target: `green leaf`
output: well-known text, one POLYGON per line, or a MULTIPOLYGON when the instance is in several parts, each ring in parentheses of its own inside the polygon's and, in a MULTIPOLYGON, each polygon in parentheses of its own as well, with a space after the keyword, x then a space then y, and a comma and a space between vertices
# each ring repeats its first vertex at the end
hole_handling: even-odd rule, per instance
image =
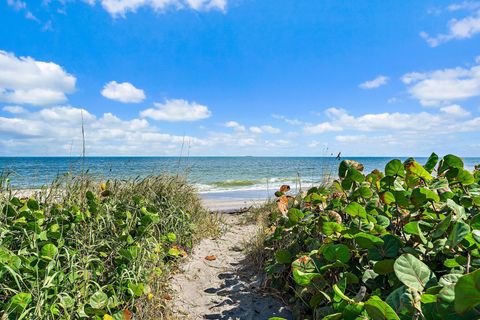
POLYGON ((394 264, 394 270, 397 277, 400 281, 408 287, 412 288, 420 292, 423 291, 427 283, 432 277, 432 273, 428 266, 411 254, 407 253, 397 258, 394 264))
POLYGON ((459 168, 458 170, 459 170, 455 180, 459 182, 463 185, 470 185, 474 183, 475 181, 474 176, 467 170, 459 168))
POLYGON ((337 286, 339 285, 334 284, 333 287, 332 287, 336 295, 341 299, 346 301, 350 303, 352 303, 355 301, 353 300, 344 294, 344 292, 337 286))
POLYGON ((341 244, 330 244, 325 247, 323 251, 323 255, 327 261, 332 262, 334 262, 338 260, 342 262, 343 263, 345 263, 349 261, 351 257, 351 252, 347 245, 341 244))
POLYGON ((295 208, 291 208, 290 210, 289 208, 287 215, 290 221, 296 223, 297 223, 304 217, 304 213, 300 210, 295 208))
POLYGON ((441 237, 447 230, 450 225, 451 219, 452 219, 451 215, 447 215, 440 223, 439 222, 435 228, 435 230, 432 235, 433 239, 441 237))
POLYGON ((480 304, 480 268, 478 270, 463 276, 458 280, 455 286, 455 299, 454 306, 457 313, 463 314, 480 304))
POLYGON ((24 292, 16 294, 10 298, 9 303, 9 310, 19 313, 26 309, 26 308, 32 301, 32 295, 29 293, 22 293, 24 292))
POLYGON ((463 168, 464 165, 462 159, 454 155, 449 154, 445 156, 444 156, 439 165, 438 173, 441 174, 447 170, 451 168, 463 168))
POLYGON ((345 179, 348 180, 354 181, 358 183, 363 183, 361 182, 365 181, 365 176, 360 172, 354 168, 349 168, 346 175, 345 179))
POLYGON ((407 172, 414 176, 423 180, 428 181, 432 180, 433 178, 430 174, 425 168, 415 161, 412 161, 406 164, 406 168, 407 172))
POLYGON ((27 206, 29 209, 34 211, 35 210, 39 210, 39 208, 40 208, 38 203, 35 199, 31 198, 27 200, 27 206))
POLYGON ((461 221, 459 221, 454 224, 452 229, 448 238, 447 244, 452 248, 456 247, 465 237, 470 231, 470 229, 469 225, 461 221))
POLYGON ((365 304, 365 308, 369 316, 374 320, 400 320, 400 319, 393 309, 389 305, 383 301, 377 296, 372 296, 365 304))
POLYGON ((40 253, 42 257, 49 259, 53 259, 58 252, 58 251, 57 247, 53 244, 50 243, 43 246, 40 253))
POLYGON ((291 259, 292 259, 290 252, 286 249, 280 249, 275 252, 275 257, 277 262, 283 264, 287 264, 291 263, 291 259))
POLYGON ((394 271, 394 268, 393 268, 395 261, 394 259, 388 259, 386 260, 379 261, 374 265, 374 269, 373 269, 376 273, 381 275, 385 275, 394 271))
POLYGON ((404 227, 404 232, 408 234, 412 234, 418 236, 424 245, 425 244, 427 243, 427 240, 424 235, 420 227, 419 221, 414 221, 407 223, 404 227))
POLYGON ((401 161, 397 159, 393 159, 386 164, 385 169, 385 175, 394 177, 396 176, 401 177, 405 177, 405 170, 404 166, 401 161))
POLYGON ((108 297, 105 293, 101 291, 98 291, 92 295, 89 300, 89 303, 92 308, 97 309, 102 309, 106 307, 108 302, 108 297))
POLYGON ((322 278, 322 275, 318 273, 306 273, 300 270, 296 269, 294 269, 292 273, 294 281, 299 285, 304 286, 308 286, 314 278, 322 278))
POLYGON ((324 222, 322 225, 322 231, 325 235, 329 236, 335 233, 339 233, 344 229, 343 225, 340 224, 336 222, 324 222))
POLYGON ((424 167, 430 174, 432 172, 438 162, 439 158, 438 155, 433 152, 428 159, 424 167))
POLYGON ((395 203, 396 200, 395 197, 392 192, 388 191, 381 193, 380 196, 381 200, 386 204, 389 205, 393 203, 395 203))
POLYGON ((166 236, 167 236, 168 241, 173 242, 175 242, 177 239, 176 234, 171 232, 169 234, 168 232, 166 236))
POLYGON ((433 202, 437 202, 441 201, 437 193, 431 190, 426 188, 421 187, 419 188, 415 188, 412 192, 411 198, 413 203, 418 206, 422 205, 428 201, 433 202))
POLYGON ((353 217, 354 217, 358 216, 362 218, 366 218, 366 211, 363 206, 356 202, 352 202, 345 208, 345 212, 349 215, 353 217))
POLYGON ((454 289, 455 285, 458 281, 458 279, 463 275, 461 274, 448 274, 443 276, 439 279, 439 283, 442 287, 438 295, 439 298, 449 303, 454 301, 455 297, 454 289))
POLYGON ((354 239, 355 237, 355 240, 361 248, 368 249, 370 249, 376 246, 381 246, 385 243, 384 242, 381 238, 365 233, 362 232, 355 234, 354 239))
POLYGON ((457 204, 457 203, 450 199, 447 199, 446 204, 447 202, 447 206, 455 213, 456 219, 454 220, 463 219, 467 216, 466 215, 464 207, 461 206, 457 204))

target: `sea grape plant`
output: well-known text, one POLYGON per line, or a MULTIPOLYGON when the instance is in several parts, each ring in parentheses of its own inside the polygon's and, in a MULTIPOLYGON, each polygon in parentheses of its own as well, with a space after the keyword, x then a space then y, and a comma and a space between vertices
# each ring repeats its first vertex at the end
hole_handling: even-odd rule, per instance
POLYGON ((280 214, 273 214, 271 232, 265 243, 272 253, 266 267, 269 285, 290 295, 296 316, 302 319, 480 319, 480 171, 478 167, 472 172, 465 169, 461 158, 448 154, 440 160, 434 152, 423 166, 411 157, 403 162, 397 159, 388 162, 383 173, 377 169, 365 174, 363 164, 350 160, 341 161, 337 178, 329 188, 314 187, 302 194, 290 196, 286 186, 276 193, 280 214))

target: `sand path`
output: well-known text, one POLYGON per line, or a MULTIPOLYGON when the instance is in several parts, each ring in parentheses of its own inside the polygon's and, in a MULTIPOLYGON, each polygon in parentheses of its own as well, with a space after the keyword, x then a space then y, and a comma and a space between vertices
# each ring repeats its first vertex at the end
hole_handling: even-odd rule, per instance
POLYGON ((238 215, 224 214, 227 231, 218 239, 205 239, 198 244, 189 258, 182 267, 182 271, 174 276, 172 283, 175 293, 173 302, 176 316, 181 319, 268 319, 275 316, 291 319, 291 314, 280 302, 264 294, 261 289, 261 279, 250 270, 245 268, 245 255, 243 251, 246 241, 254 235, 258 227, 254 225, 245 225, 240 223, 238 215), (209 261, 204 257, 214 255, 217 260, 209 261))

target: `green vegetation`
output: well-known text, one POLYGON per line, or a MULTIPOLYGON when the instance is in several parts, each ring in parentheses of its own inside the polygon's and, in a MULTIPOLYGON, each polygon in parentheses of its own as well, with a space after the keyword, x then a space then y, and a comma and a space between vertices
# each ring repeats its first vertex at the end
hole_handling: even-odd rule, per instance
POLYGON ((354 161, 343 160, 339 167, 338 178, 330 188, 312 188, 305 194, 289 197, 287 185, 277 192, 278 209, 272 211, 270 234, 265 241, 268 255, 265 268, 269 285, 289 297, 296 316, 303 319, 480 319, 480 171, 478 167, 473 173, 464 169, 462 159, 450 154, 439 161, 437 154, 433 154, 423 166, 411 158, 403 162, 394 159, 385 166, 385 174, 377 170, 363 175, 363 165, 354 161))
POLYGON ((38 193, 34 197, 21 199, 12 196, 12 191, 7 189, 0 192, 0 318, 5 319, 76 319, 80 318, 99 319, 160 319, 165 313, 165 300, 169 299, 165 283, 178 256, 184 256, 193 243, 201 236, 218 231, 217 220, 202 208, 194 189, 179 177, 161 176, 132 181, 109 181, 100 185, 85 177, 75 178, 38 193))

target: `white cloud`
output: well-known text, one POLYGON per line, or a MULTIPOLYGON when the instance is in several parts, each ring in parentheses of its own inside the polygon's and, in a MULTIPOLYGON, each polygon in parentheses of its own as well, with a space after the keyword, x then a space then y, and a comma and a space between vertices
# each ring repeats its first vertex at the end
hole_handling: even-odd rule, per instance
POLYGON ((453 101, 466 99, 480 95, 480 66, 478 65, 468 69, 458 67, 449 69, 437 70, 431 72, 421 73, 415 72, 406 74, 402 77, 402 81, 409 86, 408 90, 412 96, 420 101, 422 105, 439 105, 453 101))
POLYGON ((151 108, 141 111, 140 115, 145 118, 146 117, 151 118, 155 120, 160 120, 173 122, 186 121, 196 121, 208 118, 211 116, 211 112, 207 106, 201 105, 195 102, 189 102, 185 100, 181 99, 169 99, 162 103, 154 103, 155 108, 151 108))
POLYGON ((123 120, 110 113, 105 113, 101 117, 97 117, 84 109, 67 106, 56 107, 45 108, 35 112, 26 111, 13 117, 0 117, 0 146, 8 147, 9 151, 3 148, 2 153, 7 152, 14 154, 27 154, 55 155, 80 154, 82 142, 81 126, 83 117, 86 138, 87 154, 94 155, 157 154, 178 154, 183 142, 202 146, 206 144, 204 140, 193 137, 173 135, 161 132, 157 127, 151 126, 146 119, 139 119, 123 120))
POLYGON ((455 104, 455 105, 446 106, 439 109, 443 112, 452 116, 459 117, 465 117, 470 115, 470 112, 469 112, 460 106, 455 104))
POLYGON ((389 98, 387 101, 387 103, 392 104, 394 104, 398 102, 398 99, 395 97, 391 97, 393 98, 389 98))
POLYGON ((18 11, 21 10, 26 9, 26 3, 20 0, 7 0, 7 4, 13 8, 13 9, 18 11))
POLYGON ((229 121, 224 124, 225 127, 235 129, 233 130, 238 131, 242 132, 246 130, 244 126, 235 121, 229 121))
MULTIPOLYGON (((204 11, 215 10, 226 11, 227 0, 99 0, 100 3, 107 12, 114 17, 125 17, 127 12, 131 12, 135 13, 140 7, 147 7, 152 9, 157 12, 161 12, 169 8, 173 8, 178 10, 187 8, 188 9, 192 9, 198 11, 204 11)), ((95 0, 90 0, 89 3, 93 4, 95 0)))
POLYGON ((274 134, 278 134, 282 131, 278 128, 276 128, 270 125, 264 125, 259 127, 257 126, 253 126, 248 129, 253 133, 258 134, 265 133, 274 134))
POLYGON ((464 1, 460 3, 455 3, 450 5, 447 7, 449 11, 468 10, 475 10, 480 8, 480 2, 478 1, 464 1))
POLYGON ((373 132, 377 133, 382 132, 388 133, 393 131, 432 135, 433 134, 444 134, 461 131, 463 132, 478 131, 478 126, 480 123, 480 117, 459 121, 459 117, 468 117, 470 113, 458 105, 453 105, 439 109, 441 112, 431 113, 427 112, 411 113, 402 113, 398 112, 390 113, 380 113, 366 114, 356 117, 350 115, 345 109, 333 108, 327 109, 326 113, 330 120, 316 125, 310 125, 304 128, 305 132, 311 134, 319 134, 331 131, 346 131, 373 132))
POLYGON ((308 125, 304 127, 304 132, 308 134, 319 134, 327 132, 341 131, 344 129, 342 128, 334 125, 329 122, 324 122, 319 124, 313 125, 308 125))
POLYGON ((27 110, 22 107, 18 106, 6 106, 2 108, 3 111, 8 112, 12 114, 19 114, 27 112, 25 111, 27 110))
POLYGON ((282 120, 291 125, 299 125, 303 124, 303 122, 297 119, 288 118, 288 117, 281 115, 276 114, 272 114, 272 117, 275 119, 282 120))
MULTIPOLYGON (((448 31, 445 33, 438 34, 434 36, 429 35, 427 32, 423 31, 419 35, 424 38, 431 47, 435 47, 443 43, 453 40, 458 40, 471 38, 475 35, 480 32, 480 11, 476 11, 476 12, 461 19, 451 19, 448 23, 448 31)), ((465 2, 464 5, 450 6, 454 10, 465 9, 469 9, 465 2)), ((474 7, 470 2, 470 10, 474 9, 479 7, 474 7)))
POLYGON ((282 131, 278 128, 276 128, 269 125, 265 125, 261 126, 261 129, 265 132, 272 134, 278 134, 282 131))
POLYGON ((335 140, 339 142, 345 143, 349 143, 356 142, 366 139, 366 136, 364 135, 340 135, 335 137, 335 140))
POLYGON ((52 62, 37 61, 30 57, 17 57, 10 53, 4 51, 0 51, 0 101, 18 104, 28 104, 40 106, 63 103, 67 100, 66 94, 73 93, 75 89, 76 78, 67 72, 60 66, 52 62))
POLYGON ((253 126, 248 129, 253 133, 257 134, 261 134, 263 132, 261 128, 256 126, 253 126))
POLYGON ((144 91, 135 87, 135 86, 128 82, 119 83, 115 81, 111 81, 106 84, 101 92, 103 96, 109 99, 118 101, 124 103, 139 103, 143 101, 146 97, 144 91))
POLYGON ((360 88, 365 89, 372 89, 377 88, 381 86, 386 84, 388 82, 389 78, 385 76, 381 75, 380 75, 375 78, 371 80, 364 82, 359 85, 360 88))

